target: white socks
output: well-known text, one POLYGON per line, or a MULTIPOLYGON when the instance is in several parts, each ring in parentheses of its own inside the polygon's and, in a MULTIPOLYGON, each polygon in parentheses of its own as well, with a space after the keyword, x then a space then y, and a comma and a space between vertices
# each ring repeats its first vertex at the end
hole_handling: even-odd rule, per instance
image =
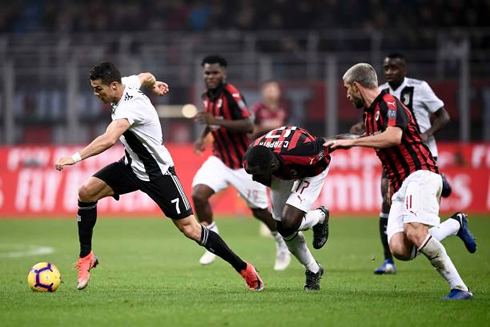
POLYGON ((218 234, 219 234, 218 228, 215 222, 213 221, 210 225, 204 226, 208 229, 218 234))
POLYGON ((276 249, 279 250, 283 250, 287 251, 287 246, 282 236, 277 232, 271 232, 271 234, 276 243, 276 249))
POLYGON ((325 219, 325 215, 322 210, 318 209, 307 212, 303 217, 302 222, 299 228, 298 229, 299 231, 303 231, 307 230, 311 228, 320 222, 321 222, 325 219))
POLYGON ((306 269, 314 273, 318 272, 320 268, 318 264, 312 255, 306 244, 305 236, 299 231, 295 233, 284 239, 290 252, 297 258, 300 263, 304 265, 306 269))
POLYGON ((447 254, 445 249, 443 245, 436 239, 429 234, 427 236, 419 250, 421 252, 427 257, 432 265, 439 273, 443 278, 447 280, 451 289, 457 289, 465 291, 468 291, 468 287, 465 285, 451 260, 447 254))
POLYGON ((437 226, 435 226, 429 229, 429 232, 436 240, 441 241, 443 240, 449 236, 456 235, 458 232, 460 228, 460 224, 456 219, 448 218, 448 219, 444 221, 444 222, 437 226))

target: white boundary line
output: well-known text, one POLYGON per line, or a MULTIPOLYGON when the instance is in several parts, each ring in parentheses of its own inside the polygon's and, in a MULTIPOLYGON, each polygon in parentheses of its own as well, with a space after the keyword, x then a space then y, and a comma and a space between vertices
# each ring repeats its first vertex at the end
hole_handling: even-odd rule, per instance
POLYGON ((46 246, 30 245, 3 244, 0 244, 0 253, 0 258, 16 258, 33 256, 50 254, 55 252, 54 248, 46 246), (2 250, 7 250, 8 252, 1 251, 2 250))

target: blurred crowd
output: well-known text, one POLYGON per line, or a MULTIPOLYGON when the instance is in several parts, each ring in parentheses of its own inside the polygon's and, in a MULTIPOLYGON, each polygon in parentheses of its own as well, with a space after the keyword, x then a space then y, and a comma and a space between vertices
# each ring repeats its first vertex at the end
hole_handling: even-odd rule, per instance
POLYGON ((370 30, 418 28, 480 27, 489 26, 490 8, 490 0, 393 0, 389 1, 375 0, 358 1, 354 0, 313 0, 303 1, 281 0, 238 0, 234 1, 218 0, 174 0, 170 1, 156 0, 129 1, 125 0, 90 0, 86 1, 72 0, 3 0, 0 12, 0 33, 58 32, 63 33, 86 32, 163 31, 173 30, 198 31, 209 31, 222 29, 251 30, 275 30, 284 29, 297 30, 331 28, 350 28, 370 30))

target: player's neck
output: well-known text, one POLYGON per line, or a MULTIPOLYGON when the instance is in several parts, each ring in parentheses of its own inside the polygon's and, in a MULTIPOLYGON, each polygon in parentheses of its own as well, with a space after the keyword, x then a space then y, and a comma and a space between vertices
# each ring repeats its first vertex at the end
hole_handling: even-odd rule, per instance
POLYGON ((119 85, 117 89, 114 97, 112 103, 115 104, 119 103, 119 102, 121 99, 125 89, 125 86, 121 85, 119 85))
POLYGON ((362 94, 366 108, 369 108, 374 101, 379 95, 381 93, 378 87, 374 88, 376 89, 364 89, 362 90, 362 94))
POLYGON ((391 89, 395 91, 396 90, 402 85, 405 80, 405 78, 402 79, 402 80, 390 83, 388 83, 391 89))

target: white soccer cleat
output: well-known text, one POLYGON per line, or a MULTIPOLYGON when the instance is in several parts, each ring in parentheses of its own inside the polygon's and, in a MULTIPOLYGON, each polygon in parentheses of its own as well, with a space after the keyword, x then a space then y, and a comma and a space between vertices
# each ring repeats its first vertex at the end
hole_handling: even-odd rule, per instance
POLYGON ((205 252, 199 260, 200 264, 204 265, 208 265, 212 263, 213 263, 216 258, 216 255, 213 253, 207 250, 205 252))
POLYGON ((287 248, 285 250, 283 249, 279 249, 276 253, 276 258, 274 268, 275 271, 280 271, 284 270, 290 265, 291 261, 291 255, 287 248))

